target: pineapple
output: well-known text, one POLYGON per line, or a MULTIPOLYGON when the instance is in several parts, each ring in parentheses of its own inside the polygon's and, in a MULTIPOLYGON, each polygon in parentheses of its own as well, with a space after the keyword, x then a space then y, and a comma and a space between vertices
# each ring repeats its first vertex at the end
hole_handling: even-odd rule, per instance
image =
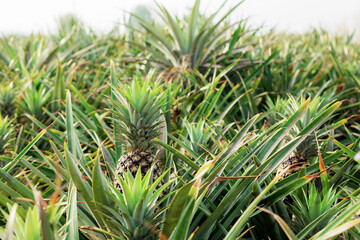
MULTIPOLYGON (((288 171, 287 171, 282 175, 281 179, 285 178, 295 173, 300 171, 302 168, 310 165, 309 161, 311 157, 315 156, 316 154, 315 155, 309 154, 303 154, 305 153, 301 151, 304 150, 315 150, 316 152, 316 144, 314 144, 310 143, 309 145, 305 145, 301 144, 298 146, 294 152, 288 159, 281 163, 280 167, 277 170, 277 174, 280 174, 285 168, 289 167, 288 171)), ((306 140, 303 142, 307 142, 306 140)))
MULTIPOLYGON (((283 161, 277 170, 278 175, 279 174, 289 167, 289 169, 283 174, 281 179, 285 178, 295 173, 300 171, 302 168, 310 165, 310 159, 317 155, 317 145, 316 140, 314 135, 309 135, 295 150, 290 157, 283 161)), ((289 117, 296 112, 301 105, 305 102, 305 98, 300 98, 300 100, 295 99, 293 96, 289 96, 288 100, 278 98, 274 104, 269 98, 268 101, 268 107, 271 112, 268 118, 270 124, 274 124, 275 122, 287 117, 289 117)), ((285 140, 291 140, 293 136, 295 136, 310 123, 312 119, 317 116, 326 109, 326 106, 331 102, 324 98, 320 101, 320 97, 316 96, 311 102, 308 108, 304 114, 295 125, 290 134, 285 140)), ((320 134, 325 133, 325 129, 321 129, 318 131, 320 134)))
MULTIPOLYGON (((130 86, 120 84, 120 88, 112 86, 113 94, 112 104, 114 112, 115 127, 120 132, 119 136, 123 144, 123 148, 125 148, 125 152, 118 161, 116 172, 119 176, 123 178, 123 171, 130 172, 134 177, 141 166, 141 174, 143 177, 154 164, 153 180, 161 175, 162 171, 162 164, 156 158, 153 152, 153 139, 160 135, 161 123, 160 119, 162 115, 161 109, 164 104, 164 96, 161 92, 161 85, 157 84, 151 89, 150 86, 150 80, 148 77, 145 81, 135 78, 130 86)), ((115 186, 120 189, 119 181, 115 180, 115 186)))

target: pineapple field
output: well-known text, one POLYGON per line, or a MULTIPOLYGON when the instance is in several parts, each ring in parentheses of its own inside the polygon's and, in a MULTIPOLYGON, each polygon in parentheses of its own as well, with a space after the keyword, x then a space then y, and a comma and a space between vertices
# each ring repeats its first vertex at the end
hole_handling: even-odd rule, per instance
POLYGON ((1 35, 0 43, 0 239, 57 239, 83 240, 92 239, 135 240, 150 239, 172 240, 301 239, 360 239, 360 41, 353 35, 333 35, 323 30, 312 30, 300 35, 270 30, 266 32, 244 20, 234 22, 229 19, 240 4, 206 14, 199 12, 200 1, 196 0, 186 16, 174 16, 163 5, 157 4, 155 21, 129 12, 121 31, 117 25, 110 33, 100 34, 87 27, 75 16, 65 16, 59 20, 57 30, 47 35, 1 35))

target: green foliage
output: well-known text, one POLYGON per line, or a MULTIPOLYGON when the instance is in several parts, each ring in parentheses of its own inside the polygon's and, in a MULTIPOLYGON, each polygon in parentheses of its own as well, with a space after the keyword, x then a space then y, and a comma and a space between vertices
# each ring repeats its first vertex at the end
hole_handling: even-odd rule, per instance
POLYGON ((226 20, 241 3, 237 4, 219 17, 223 5, 211 16, 200 13, 200 1, 196 1, 190 13, 183 18, 174 17, 161 5, 156 6, 163 25, 134 14, 125 34, 115 30, 105 34, 99 34, 85 27, 80 20, 72 16, 61 18, 57 33, 46 35, 2 36, 0 42, 0 239, 197 239, 360 239, 359 217, 360 201, 359 147, 360 140, 359 109, 359 42, 350 36, 335 36, 316 30, 302 34, 290 34, 250 32, 245 20, 231 24, 226 20), (156 158, 164 163, 164 173, 153 181, 154 167, 141 178, 141 165, 136 176, 126 173, 121 177, 114 172, 116 164, 128 146, 151 147, 156 158), (281 163, 299 153, 309 162, 298 172, 281 179, 281 163), (116 178, 121 190, 112 185, 116 178))
MULTIPOLYGON (((66 231, 68 229, 60 228, 63 216, 63 214, 69 214, 67 207, 64 207, 64 203, 60 201, 58 202, 51 200, 49 206, 36 190, 34 190, 35 198, 35 205, 27 209, 26 216, 22 217, 18 212, 19 205, 15 204, 12 206, 8 206, 8 212, 1 210, 6 220, 6 226, 0 229, 0 235, 2 239, 27 239, 31 240, 42 239, 52 239, 57 240, 70 238, 75 239, 73 233, 66 231)), ((73 220, 70 219, 66 224, 74 224, 73 220)), ((76 225, 72 226, 76 228, 76 225)))
MULTIPOLYGON (((289 94, 288 99, 281 99, 279 96, 274 104, 270 98, 268 98, 268 110, 269 114, 267 118, 270 124, 273 124, 282 119, 290 116, 295 113, 300 106, 306 101, 304 97, 302 97, 298 100, 289 94)), ((333 99, 329 99, 323 98, 319 96, 315 96, 304 113, 296 124, 291 132, 291 135, 294 136, 309 125, 312 120, 323 113, 331 103, 332 103, 333 99)), ((321 137, 327 133, 330 129, 317 129, 316 133, 309 136, 300 144, 296 151, 296 153, 305 158, 308 159, 317 155, 318 153, 316 145, 316 138, 315 134, 321 137)), ((333 129, 337 127, 336 125, 327 127, 333 129)), ((290 135, 288 139, 293 139, 290 135)), ((331 118, 332 116, 328 116, 331 118)))
POLYGON ((7 116, 3 118, 0 114, 0 153, 4 153, 11 143, 12 137, 14 131, 14 127, 12 124, 12 120, 8 119, 8 116, 7 116))
MULTIPOLYGON (((336 204, 337 200, 341 193, 341 191, 336 191, 330 188, 323 196, 320 194, 316 188, 315 183, 313 183, 308 185, 308 192, 306 189, 302 189, 300 196, 294 195, 293 194, 294 202, 291 207, 293 213, 296 217, 296 223, 294 223, 295 227, 294 227, 298 232, 306 227, 310 223, 325 213, 336 204)), ((312 231, 317 232, 324 228, 329 221, 336 216, 328 216, 327 219, 323 219, 322 222, 312 231)))

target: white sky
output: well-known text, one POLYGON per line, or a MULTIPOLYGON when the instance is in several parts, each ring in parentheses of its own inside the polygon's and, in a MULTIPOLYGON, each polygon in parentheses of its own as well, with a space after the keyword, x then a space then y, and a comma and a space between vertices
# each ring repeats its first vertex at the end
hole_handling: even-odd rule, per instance
MULTIPOLYGON (((64 0, 60 1, 50 0, 0 0, 0 34, 5 33, 21 33, 42 32, 46 33, 56 26, 56 18, 67 13, 73 13, 81 18, 86 24, 96 30, 105 32, 111 29, 116 21, 122 21, 123 17, 123 10, 129 11, 139 4, 155 5, 153 1, 143 0, 64 0)), ((250 17, 250 23, 255 27, 264 24, 268 27, 276 26, 277 30, 285 30, 295 32, 301 32, 312 27, 322 27, 332 32, 338 32, 351 31, 355 30, 360 31, 360 0, 296 0, 246 0, 232 16, 237 19, 243 17, 250 17)), ((193 4, 196 0, 156 0, 165 6, 173 13, 184 14, 193 4)), ((220 5, 221 0, 201 0, 201 7, 202 11, 208 14, 213 13, 220 5)), ((229 0, 224 10, 236 4, 239 0, 229 0)))

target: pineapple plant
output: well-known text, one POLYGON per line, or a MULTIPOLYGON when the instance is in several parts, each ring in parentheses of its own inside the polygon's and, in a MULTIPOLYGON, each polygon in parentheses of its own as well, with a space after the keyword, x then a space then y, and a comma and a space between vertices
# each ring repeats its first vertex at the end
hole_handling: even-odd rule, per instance
MULTIPOLYGON (((299 171, 303 168, 310 165, 310 160, 317 155, 318 151, 316 139, 314 134, 311 134, 304 139, 287 159, 281 163, 277 170, 278 174, 282 173, 282 178, 281 179, 285 178, 299 171), (283 173, 282 172, 287 168, 289 169, 283 173)), ((295 113, 306 100, 303 96, 298 100, 289 94, 289 98, 285 100, 280 98, 278 98, 275 103, 268 98, 268 109, 270 113, 267 119, 270 125, 274 123, 290 116, 295 113)), ((289 135, 285 139, 285 141, 289 141, 303 129, 317 116, 327 109, 327 107, 332 103, 326 98, 321 98, 317 95, 310 103, 306 111, 297 122, 289 135)), ((319 137, 327 131, 326 128, 321 128, 317 130, 319 137)))
POLYGON ((16 94, 14 90, 13 85, 12 83, 8 84, 10 85, 0 84, 0 114, 3 116, 7 116, 12 117, 16 111, 15 99, 16 95, 16 94))
MULTIPOLYGON (((294 221, 291 225, 296 232, 301 232, 301 230, 324 214, 336 204, 343 191, 332 188, 326 189, 322 192, 319 192, 315 182, 310 182, 306 187, 301 189, 298 194, 292 194, 293 202, 290 206, 290 211, 294 216, 294 221)), ((318 232, 325 228, 326 225, 333 220, 334 215, 329 215, 324 217, 322 222, 317 225, 309 234, 309 236, 313 236, 318 232)))
POLYGON ((130 172, 123 171, 122 177, 116 176, 119 186, 120 187, 111 186, 112 192, 110 195, 119 210, 120 215, 114 215, 116 224, 119 224, 119 228, 114 228, 113 230, 115 234, 122 236, 129 240, 159 239, 159 229, 162 219, 162 215, 163 211, 159 211, 160 205, 170 194, 164 196, 162 191, 166 188, 173 182, 169 180, 166 184, 162 184, 164 178, 168 171, 163 172, 155 181, 152 181, 152 175, 158 172, 154 164, 152 167, 146 171, 146 173, 143 177, 143 171, 140 165, 135 176, 130 172))
POLYGON ((42 108, 47 104, 51 96, 51 92, 47 90, 45 86, 43 85, 42 85, 38 88, 34 85, 26 89, 22 97, 19 101, 19 110, 32 116, 41 121, 45 120, 45 116, 42 108))
MULTIPOLYGON (((111 100, 113 109, 115 129, 118 129, 118 134, 114 134, 116 139, 121 141, 123 149, 125 149, 124 153, 118 160, 116 172, 120 177, 123 177, 123 171, 130 172, 134 177, 141 166, 141 174, 143 177, 154 164, 154 171, 153 178, 155 179, 161 175, 162 171, 162 164, 155 156, 153 151, 154 145, 153 139, 160 135, 162 111, 161 110, 164 104, 164 95, 161 91, 162 86, 157 84, 151 89, 150 84, 151 78, 147 78, 144 82, 141 78, 135 78, 129 86, 119 83, 120 87, 112 86, 113 96, 111 100)), ((120 190, 120 183, 115 179, 115 186, 120 190)))
POLYGON ((12 139, 11 139, 14 132, 14 126, 12 125, 12 121, 14 121, 7 118, 9 117, 7 116, 3 118, 0 113, 0 155, 4 154, 6 150, 10 144, 12 139))

